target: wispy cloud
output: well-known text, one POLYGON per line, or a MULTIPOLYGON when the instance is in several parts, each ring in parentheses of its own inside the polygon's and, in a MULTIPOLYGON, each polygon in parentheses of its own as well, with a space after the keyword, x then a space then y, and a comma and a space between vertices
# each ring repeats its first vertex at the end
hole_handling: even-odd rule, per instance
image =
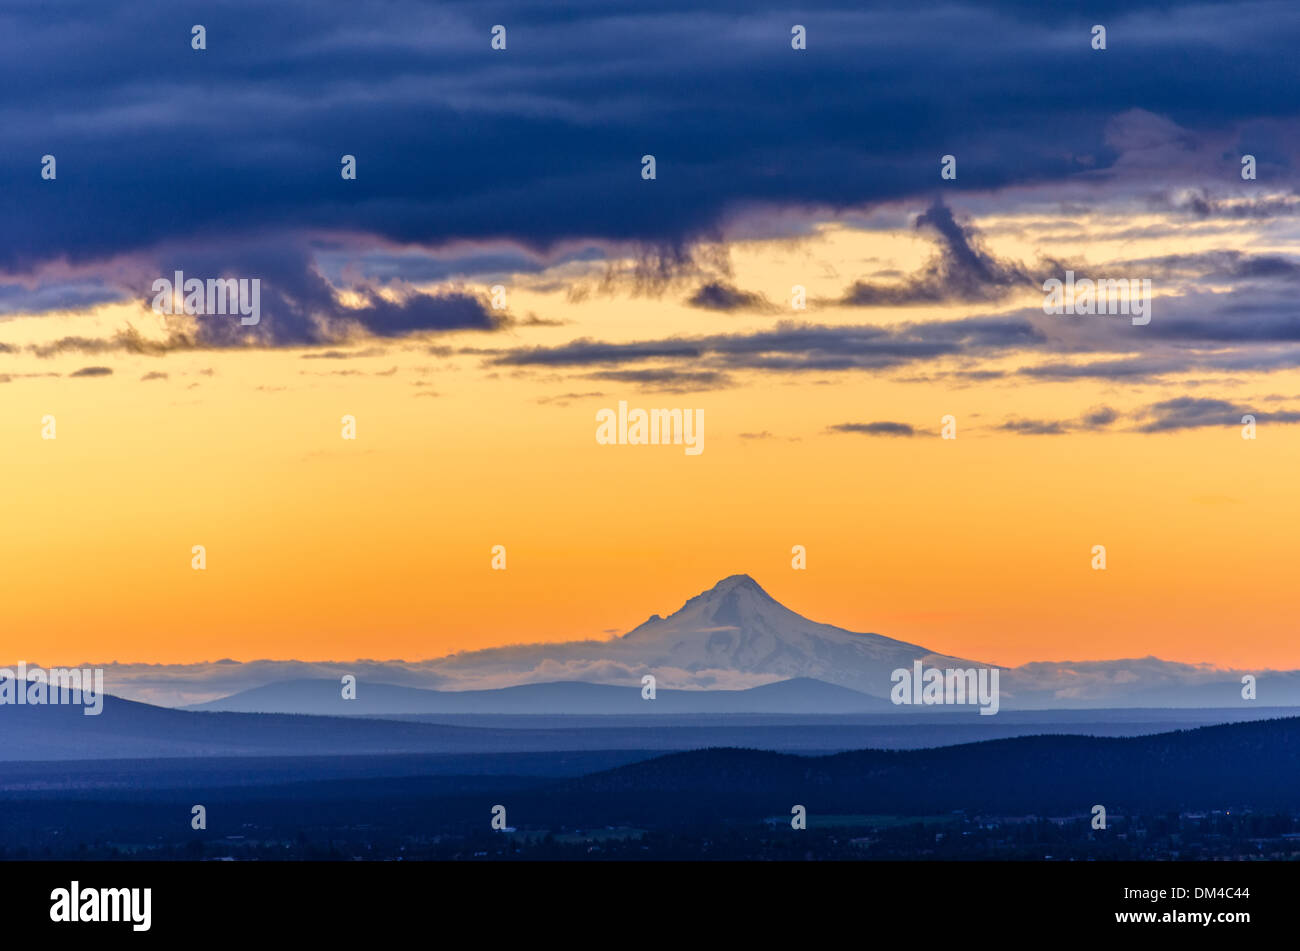
POLYGON ((888 421, 876 421, 867 423, 853 422, 836 424, 828 427, 830 431, 841 433, 851 433, 875 436, 895 436, 910 437, 915 435, 915 430, 910 424, 888 421))

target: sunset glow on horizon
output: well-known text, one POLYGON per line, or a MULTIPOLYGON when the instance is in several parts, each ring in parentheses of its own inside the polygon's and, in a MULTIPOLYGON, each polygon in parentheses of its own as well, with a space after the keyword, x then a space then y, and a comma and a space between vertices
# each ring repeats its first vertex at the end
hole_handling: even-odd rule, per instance
MULTIPOLYGON (((779 601, 812 619, 1001 664, 1146 656, 1227 666, 1300 667, 1300 649, 1288 622, 1288 527, 1300 513, 1288 476, 1300 462, 1296 427, 1262 422, 1253 442, 1231 424, 1144 431, 1150 406, 1167 398, 1163 382, 1027 377, 1020 369, 1088 359, 1088 333, 1125 335, 1141 353, 1144 330, 1096 318, 1043 316, 1040 290, 1027 286, 998 301, 879 307, 841 306, 831 299, 862 272, 912 274, 943 249, 918 230, 825 224, 802 238, 724 243, 714 251, 731 262, 726 281, 754 296, 747 307, 712 311, 685 300, 701 277, 689 270, 650 290, 636 284, 636 260, 560 264, 456 287, 486 299, 497 282, 509 288, 509 328, 390 340, 362 337, 327 348, 176 348, 162 354, 71 347, 46 357, 30 353, 44 341, 115 336, 126 325, 164 341, 160 327, 230 317, 165 318, 125 303, 5 323, 3 443, 10 447, 4 517, 13 562, 7 573, 7 652, 49 664, 284 659, 426 658, 503 644, 607 638, 673 609, 726 575, 749 572, 779 601), (801 328, 903 328, 1000 315, 1083 344, 1076 358, 1029 343, 907 361, 880 369, 734 366, 703 347, 681 359, 607 363, 591 357, 544 357, 574 344, 729 339, 801 328), (595 413, 622 400, 640 407, 703 409, 705 451, 692 458, 676 446, 598 446, 595 413), (851 429, 882 419, 913 428, 910 437, 851 429), (807 286, 808 310, 793 312, 787 298, 792 284, 807 286), (1109 425, 1075 424, 1100 406, 1116 413, 1109 425), (505 545, 509 570, 490 570, 492 546, 505 545), (807 547, 808 570, 791 570, 791 546, 807 547), (207 570, 191 570, 191 546, 206 546, 207 570), (1107 546, 1107 570, 1090 569, 1095 544, 1107 546), (342 416, 356 417, 357 439, 340 439, 342 416), (946 414, 955 416, 958 439, 939 438, 946 414), (57 418, 57 439, 40 438, 45 415, 57 418)), ((1040 216, 1003 211, 985 245, 992 258, 1030 262, 1049 255, 1093 260, 1121 249, 1080 238, 1064 246, 1038 239, 1040 216)), ((1300 390, 1297 370, 1249 373, 1197 371, 1195 388, 1264 417, 1300 390)), ((1161 233, 1122 248, 1127 259, 1198 252, 1194 234, 1177 243, 1161 233)), ((1153 326, 1172 318, 1158 295, 1153 326)))

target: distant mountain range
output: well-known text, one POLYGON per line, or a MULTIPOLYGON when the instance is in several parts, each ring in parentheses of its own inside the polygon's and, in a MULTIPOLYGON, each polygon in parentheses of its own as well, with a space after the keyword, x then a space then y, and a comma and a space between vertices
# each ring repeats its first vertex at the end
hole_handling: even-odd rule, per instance
POLYGON ((273 683, 188 708, 197 710, 337 715, 440 714, 584 714, 588 715, 737 714, 741 713, 834 714, 891 712, 893 704, 846 688, 807 678, 797 678, 743 690, 657 690, 654 699, 643 699, 641 685, 620 686, 575 682, 529 684, 492 690, 440 691, 383 684, 358 683, 356 699, 344 700, 339 681, 306 679, 273 683))
MULTIPOLYGON (((655 615, 625 635, 610 640, 518 645, 458 653, 432 660, 327 662, 226 660, 194 665, 107 664, 106 690, 116 695, 172 706, 188 706, 232 696, 238 709, 334 710, 324 690, 300 682, 323 681, 336 685, 343 675, 353 674, 371 694, 359 694, 357 712, 641 712, 639 692, 642 675, 657 677, 661 711, 740 711, 784 712, 803 702, 807 713, 870 710, 889 698, 892 672, 920 660, 926 667, 963 668, 997 666, 991 659, 971 660, 938 653, 919 645, 812 621, 781 605, 747 575, 731 575, 666 617, 655 615), (676 693, 709 691, 688 701, 676 693), (744 688, 772 686, 759 694, 744 688)), ((1098 661, 1045 661, 1000 670, 1001 709, 1300 706, 1300 672, 1225 669, 1146 658, 1098 661), (1257 677, 1257 700, 1243 700, 1241 679, 1246 673, 1257 677)), ((899 707, 899 712, 918 712, 918 707, 899 707)))
MULTIPOLYGON (((7 765, 0 773, 0 841, 52 826, 77 830, 72 841, 103 825, 102 836, 123 836, 118 822, 134 815, 136 841, 185 840, 187 821, 159 823, 157 802, 186 818, 196 789, 208 804, 222 802, 223 826, 244 832, 243 822, 265 826, 270 809, 288 830, 319 824, 329 811, 336 826, 432 835, 463 823, 481 826, 489 803, 508 802, 512 819, 527 827, 676 826, 723 828, 728 824, 771 817, 787 829, 792 805, 803 804, 814 822, 818 816, 943 816, 957 810, 991 816, 1086 816, 1101 803, 1113 820, 1133 811, 1161 814, 1188 810, 1293 814, 1300 806, 1300 717, 1263 720, 1126 738, 1036 735, 919 750, 860 749, 833 755, 805 756, 750 748, 714 747, 664 755, 625 751, 452 755, 348 756, 374 750, 376 742, 414 750, 420 730, 393 731, 407 725, 379 720, 158 711, 106 710, 98 739, 132 734, 145 742, 160 723, 175 744, 258 746, 257 759, 201 758, 7 765), (288 746, 298 755, 267 755, 288 746)), ((57 707, 35 710, 57 729, 85 728, 47 717, 57 707)), ((476 730, 423 730, 427 737, 466 735, 476 730)), ((1 718, 17 708, 0 708, 1 718)))
POLYGON ((40 760, 231 756, 346 755, 365 753, 447 753, 519 748, 506 731, 475 730, 461 727, 355 718, 324 718, 233 713, 194 713, 106 697, 100 716, 84 716, 77 706, 0 706, 0 760, 40 760))
MULTIPOLYGON (((0 762, 177 759, 328 757, 335 763, 349 757, 497 757, 549 756, 558 763, 570 761, 573 754, 617 751, 627 760, 662 752, 720 747, 742 747, 820 754, 857 749, 909 749, 1028 735, 1057 734, 1131 736, 1234 720, 1278 716, 1284 709, 1259 707, 1248 710, 1004 711, 995 718, 945 711, 909 715, 894 712, 802 714, 679 712, 574 715, 466 713, 382 714, 343 716, 178 710, 107 697, 100 716, 84 716, 79 706, 0 705, 0 762)), ((789 703, 810 689, 822 700, 842 695, 815 682, 790 681, 757 691, 789 703)), ((547 692, 522 690, 499 693, 533 703, 547 692)), ((634 703, 650 705, 629 688, 598 688, 593 697, 603 703, 605 689, 634 695, 634 703)), ((308 703, 319 698, 320 681, 300 684, 308 703)), ((360 696, 384 692, 362 685, 360 696)), ((393 693, 401 709, 412 703, 393 693)), ((857 702, 850 691, 845 702, 857 702)))

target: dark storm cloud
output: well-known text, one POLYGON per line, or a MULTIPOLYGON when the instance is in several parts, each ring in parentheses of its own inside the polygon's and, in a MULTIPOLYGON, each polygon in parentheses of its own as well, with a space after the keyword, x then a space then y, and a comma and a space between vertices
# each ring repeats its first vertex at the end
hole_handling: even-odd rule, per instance
MULTIPOLYGON (((869 4, 817 0, 794 11, 775 0, 720 0, 707 6, 667 0, 620 8, 596 0, 523 6, 495 2, 353 4, 320 0, 102 3, 83 0, 51 5, 17 0, 0 13, 1 173, 0 312, 45 311, 151 296, 150 281, 182 268, 188 277, 260 278, 262 322, 208 316, 158 342, 126 330, 108 342, 71 335, 28 348, 38 354, 156 353, 201 347, 346 345, 357 334, 391 338, 425 332, 526 326, 536 318, 497 313, 472 294, 418 294, 406 283, 537 272, 550 264, 599 261, 612 246, 637 248, 636 288, 661 289, 693 263, 692 244, 720 236, 739 210, 769 203, 831 216, 904 198, 938 254, 916 274, 864 279, 844 290, 844 304, 889 305, 998 300, 1041 281, 1037 266, 997 258, 948 206, 963 193, 1026 184, 1139 182, 1150 209, 1195 219, 1268 220, 1297 215, 1300 204, 1275 195, 1295 183, 1299 23, 1290 3, 1036 2, 869 4), (1270 197, 1227 200, 1185 177, 1210 144, 1216 181, 1232 181, 1242 151, 1257 155, 1270 197), (1106 23, 1111 50, 1091 50, 1088 29, 1106 23), (958 180, 939 182, 939 157, 957 156, 958 180), (790 25, 808 26, 809 49, 790 50, 790 25), (488 29, 505 23, 509 49, 491 51, 488 29), (207 50, 189 48, 191 24, 207 26, 207 50), (341 155, 357 156, 357 180, 339 178, 341 155), (643 154, 657 156, 658 180, 640 179, 643 154), (57 157, 57 180, 40 179, 40 156, 57 157)), ((1216 252, 1197 262, 1170 258, 1163 273, 1194 285, 1177 297, 1163 297, 1141 335, 1102 325, 1061 329, 1033 315, 872 327, 782 326, 764 333, 614 344, 590 340, 512 353, 479 350, 499 366, 577 368, 620 383, 704 388, 730 384, 730 371, 880 371, 937 359, 1057 353, 1051 364, 1018 370, 1040 380, 1095 378, 1138 382, 1189 370, 1230 371, 1297 366, 1296 261, 1281 255, 1216 252), (1231 283, 1231 293, 1197 294, 1195 284, 1231 283)), ((768 301, 707 272, 688 304, 717 311, 768 310, 768 301)), ((964 364, 951 371, 973 381, 995 372, 964 364)))
POLYGON ((87 282, 67 281, 32 287, 19 284, 0 284, 0 313, 41 312, 80 309, 123 299, 126 295, 121 288, 115 288, 98 281, 87 282))
MULTIPOLYGON (((120 6, 85 0, 60 4, 10 3, 0 33, 1 119, 7 140, 0 161, 8 198, 0 207, 0 268, 17 270, 62 257, 74 263, 185 240, 216 240, 284 231, 370 235, 398 244, 435 245, 458 239, 505 238, 535 250, 572 237, 677 246, 714 233, 730 209, 755 201, 842 208, 925 193, 937 187, 939 155, 958 155, 957 190, 1057 180, 1081 170, 1104 173, 1118 153, 1104 133, 1107 118, 1137 107, 1171 118, 1192 138, 1252 119, 1294 119, 1300 25, 1288 2, 1186 5, 1151 2, 1070 4, 917 2, 904 6, 814 2, 795 11, 775 0, 722 0, 704 9, 676 0, 619 8, 598 2, 520 6, 496 2, 355 4, 297 0, 269 5, 246 0, 217 4, 148 0, 120 6), (1099 54, 1087 45, 1091 23, 1106 22, 1113 49, 1099 54), (489 27, 498 22, 509 28, 507 51, 489 50, 489 27), (58 180, 41 181, 38 161, 47 152, 58 158, 58 180), (358 180, 340 180, 339 159, 345 153, 357 156, 358 180), (808 50, 790 50, 791 23, 808 26, 808 50), (658 180, 640 179, 640 156, 658 158, 658 180), (193 23, 207 26, 207 50, 189 48, 193 23)), ((1291 144, 1263 137, 1254 145, 1262 162, 1281 162, 1291 144)), ((373 318, 381 329, 406 327, 429 316, 378 311, 373 318)), ((981 277, 978 258, 956 273, 981 277)))
POLYGON ((318 270, 305 247, 264 241, 243 243, 236 247, 203 247, 190 244, 159 256, 156 269, 140 278, 136 290, 143 300, 153 299, 152 282, 158 278, 172 279, 177 270, 187 279, 235 278, 259 281, 261 320, 255 325, 242 325, 238 316, 199 315, 193 337, 176 340, 171 349, 249 345, 286 346, 332 343, 345 338, 354 326, 378 337, 395 337, 418 331, 493 329, 506 319, 493 313, 483 300, 461 292, 436 295, 407 290, 397 301, 379 293, 377 287, 361 284, 347 288, 357 298, 346 306, 339 300, 336 287, 318 270))
POLYGON ((951 210, 937 200, 915 223, 918 230, 934 234, 940 242, 940 252, 918 273, 899 283, 879 283, 858 281, 845 292, 841 303, 856 306, 896 306, 954 301, 983 301, 999 299, 1014 288, 1038 285, 1042 279, 1033 277, 1018 263, 998 259, 982 247, 979 239, 956 221, 951 210))
POLYGON ((393 302, 372 293, 367 295, 365 307, 348 309, 346 316, 362 325, 369 332, 377 336, 396 336, 419 330, 490 329, 496 324, 493 314, 477 296, 455 293, 442 295, 414 294, 400 302, 393 302))

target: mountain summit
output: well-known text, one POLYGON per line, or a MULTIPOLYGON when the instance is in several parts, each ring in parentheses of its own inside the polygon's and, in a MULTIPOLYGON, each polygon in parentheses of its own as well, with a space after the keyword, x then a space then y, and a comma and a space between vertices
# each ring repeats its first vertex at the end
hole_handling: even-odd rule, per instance
POLYGON ((749 575, 736 573, 693 598, 667 617, 653 616, 623 636, 607 642, 590 641, 497 648, 456 655, 433 662, 434 669, 457 681, 472 680, 502 685, 537 679, 637 683, 644 674, 654 674, 661 688, 686 687, 742 688, 789 678, 813 678, 883 698, 889 696, 891 671, 917 660, 945 666, 974 666, 969 662, 934 654, 926 648, 870 633, 858 633, 807 619, 776 601, 749 575))
MULTIPOLYGON (((753 578, 746 574, 738 574, 727 577, 708 590, 688 600, 680 609, 669 616, 669 620, 686 615, 695 618, 698 622, 740 625, 745 618, 755 618, 774 609, 796 616, 769 595, 753 578)), ((664 621, 659 615, 653 615, 645 623, 623 637, 631 637, 652 623, 664 621)))
POLYGON ((971 663, 937 656, 926 648, 870 633, 858 633, 807 619, 776 601, 748 574, 729 575, 708 590, 692 598, 667 618, 653 617, 622 637, 617 644, 635 655, 650 672, 655 668, 677 669, 697 674, 708 671, 730 671, 776 678, 811 677, 882 697, 888 696, 892 671, 920 659, 971 667, 971 663))

